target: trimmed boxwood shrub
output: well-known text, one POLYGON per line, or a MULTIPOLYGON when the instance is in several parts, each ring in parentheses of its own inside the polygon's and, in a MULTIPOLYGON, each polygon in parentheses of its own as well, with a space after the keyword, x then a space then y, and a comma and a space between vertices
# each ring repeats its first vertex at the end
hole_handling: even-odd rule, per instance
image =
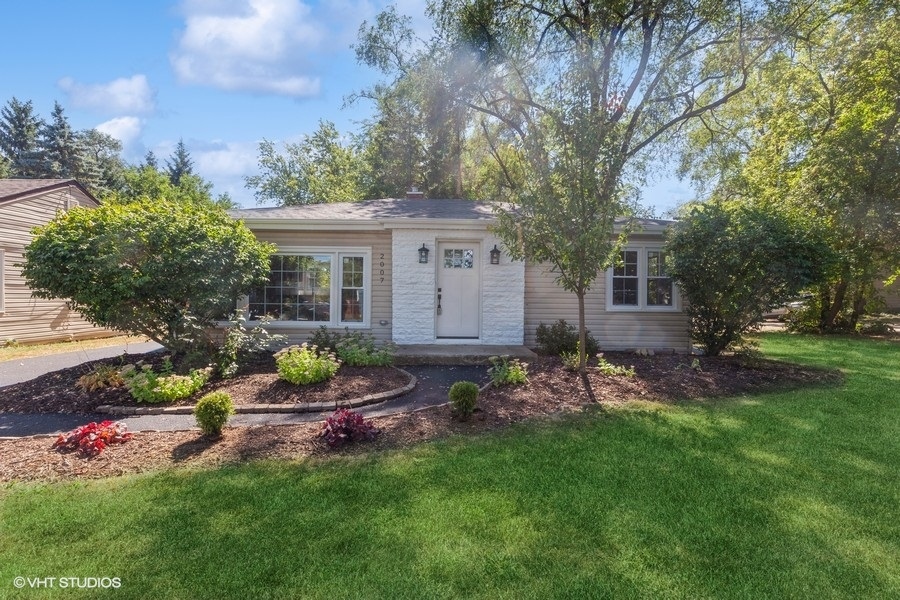
POLYGON ((233 402, 229 394, 222 392, 212 392, 202 397, 195 406, 193 412, 199 426, 205 435, 210 436, 219 436, 229 417, 235 413, 233 402))
POLYGON ((469 381, 457 381, 451 387, 448 395, 453 411, 462 418, 465 419, 473 413, 477 405, 477 399, 479 391, 479 387, 476 383, 469 381))

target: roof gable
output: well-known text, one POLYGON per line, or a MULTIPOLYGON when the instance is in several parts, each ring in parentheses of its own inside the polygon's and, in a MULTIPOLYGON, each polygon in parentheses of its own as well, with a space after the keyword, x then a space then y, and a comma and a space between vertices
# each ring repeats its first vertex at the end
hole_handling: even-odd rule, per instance
POLYGON ((98 200, 83 186, 74 179, 0 179, 0 203, 7 202, 72 186, 76 188, 88 198, 99 204, 98 200))

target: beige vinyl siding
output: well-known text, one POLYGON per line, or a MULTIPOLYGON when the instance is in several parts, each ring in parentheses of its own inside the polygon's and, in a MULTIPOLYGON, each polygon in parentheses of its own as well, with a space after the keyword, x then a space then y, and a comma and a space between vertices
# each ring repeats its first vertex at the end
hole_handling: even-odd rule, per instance
MULTIPOLYGON (((585 315, 587 328, 603 348, 613 350, 643 348, 684 352, 690 349, 686 315, 679 311, 666 312, 656 311, 632 311, 628 312, 606 311, 605 284, 605 274, 601 272, 585 300, 585 315)), ((542 322, 549 325, 563 318, 576 327, 578 323, 578 303, 575 295, 566 291, 555 283, 555 276, 546 265, 527 264, 525 271, 525 345, 532 347, 537 346, 535 336, 537 327, 542 322)))
MULTIPOLYGON (((357 331, 369 332, 380 342, 390 341, 392 336, 391 283, 392 279, 391 266, 391 231, 301 231, 260 229, 253 232, 260 240, 275 243, 278 247, 331 248, 371 248, 371 262, 368 266, 370 276, 371 290, 367 290, 371 298, 369 328, 355 329, 357 331), (381 320, 387 321, 387 325, 380 325, 381 320)), ((269 328, 271 332, 287 335, 291 342, 300 342, 309 338, 319 327, 299 328, 294 324, 289 327, 278 327, 278 322, 273 322, 269 328)), ((333 330, 343 331, 343 327, 332 327, 333 330)))
POLYGON ((96 207, 96 203, 73 187, 7 201, 0 201, 0 249, 3 255, 2 293, 3 305, 0 314, 0 343, 10 340, 15 340, 21 343, 30 343, 109 336, 114 332, 94 327, 76 312, 69 309, 64 300, 46 300, 34 298, 22 277, 20 268, 14 266, 24 261, 24 249, 32 239, 31 231, 34 227, 48 222, 71 204, 71 200, 76 199, 81 206, 96 207))

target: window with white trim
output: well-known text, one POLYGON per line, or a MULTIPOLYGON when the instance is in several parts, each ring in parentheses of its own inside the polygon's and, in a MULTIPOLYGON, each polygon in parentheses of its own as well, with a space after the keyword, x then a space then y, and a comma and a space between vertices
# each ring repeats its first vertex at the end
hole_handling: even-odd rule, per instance
POLYGON ((270 257, 270 274, 268 283, 251 291, 247 299, 248 318, 252 321, 267 316, 273 321, 294 323, 316 327, 323 325, 334 326, 366 325, 369 321, 367 292, 370 285, 367 266, 370 262, 369 252, 345 251, 311 251, 307 252, 281 252, 270 257))
POLYGON ((657 247, 638 247, 628 246, 621 251, 616 265, 607 271, 607 310, 677 310, 676 290, 667 270, 665 251, 657 247))

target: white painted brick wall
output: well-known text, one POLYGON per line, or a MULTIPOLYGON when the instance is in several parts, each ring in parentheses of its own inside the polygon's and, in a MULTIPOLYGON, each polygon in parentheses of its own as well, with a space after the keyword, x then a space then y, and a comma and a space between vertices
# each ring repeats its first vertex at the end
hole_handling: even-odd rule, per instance
POLYGON ((484 230, 448 230, 394 229, 392 239, 393 292, 392 298, 393 340, 400 344, 429 344, 435 342, 435 308, 436 242, 454 239, 481 239, 481 339, 473 343, 521 345, 524 340, 524 263, 512 262, 504 251, 499 265, 491 265, 489 252, 496 243, 502 248, 498 239, 484 230), (428 264, 418 264, 418 250, 424 243, 430 251, 428 264))
POLYGON ((429 344, 434 342, 435 320, 435 272, 434 263, 436 257, 435 238, 435 231, 394 229, 392 233, 392 263, 393 275, 392 300, 393 340, 399 344, 429 344), (418 264, 418 250, 424 242, 430 251, 428 264, 418 264))

